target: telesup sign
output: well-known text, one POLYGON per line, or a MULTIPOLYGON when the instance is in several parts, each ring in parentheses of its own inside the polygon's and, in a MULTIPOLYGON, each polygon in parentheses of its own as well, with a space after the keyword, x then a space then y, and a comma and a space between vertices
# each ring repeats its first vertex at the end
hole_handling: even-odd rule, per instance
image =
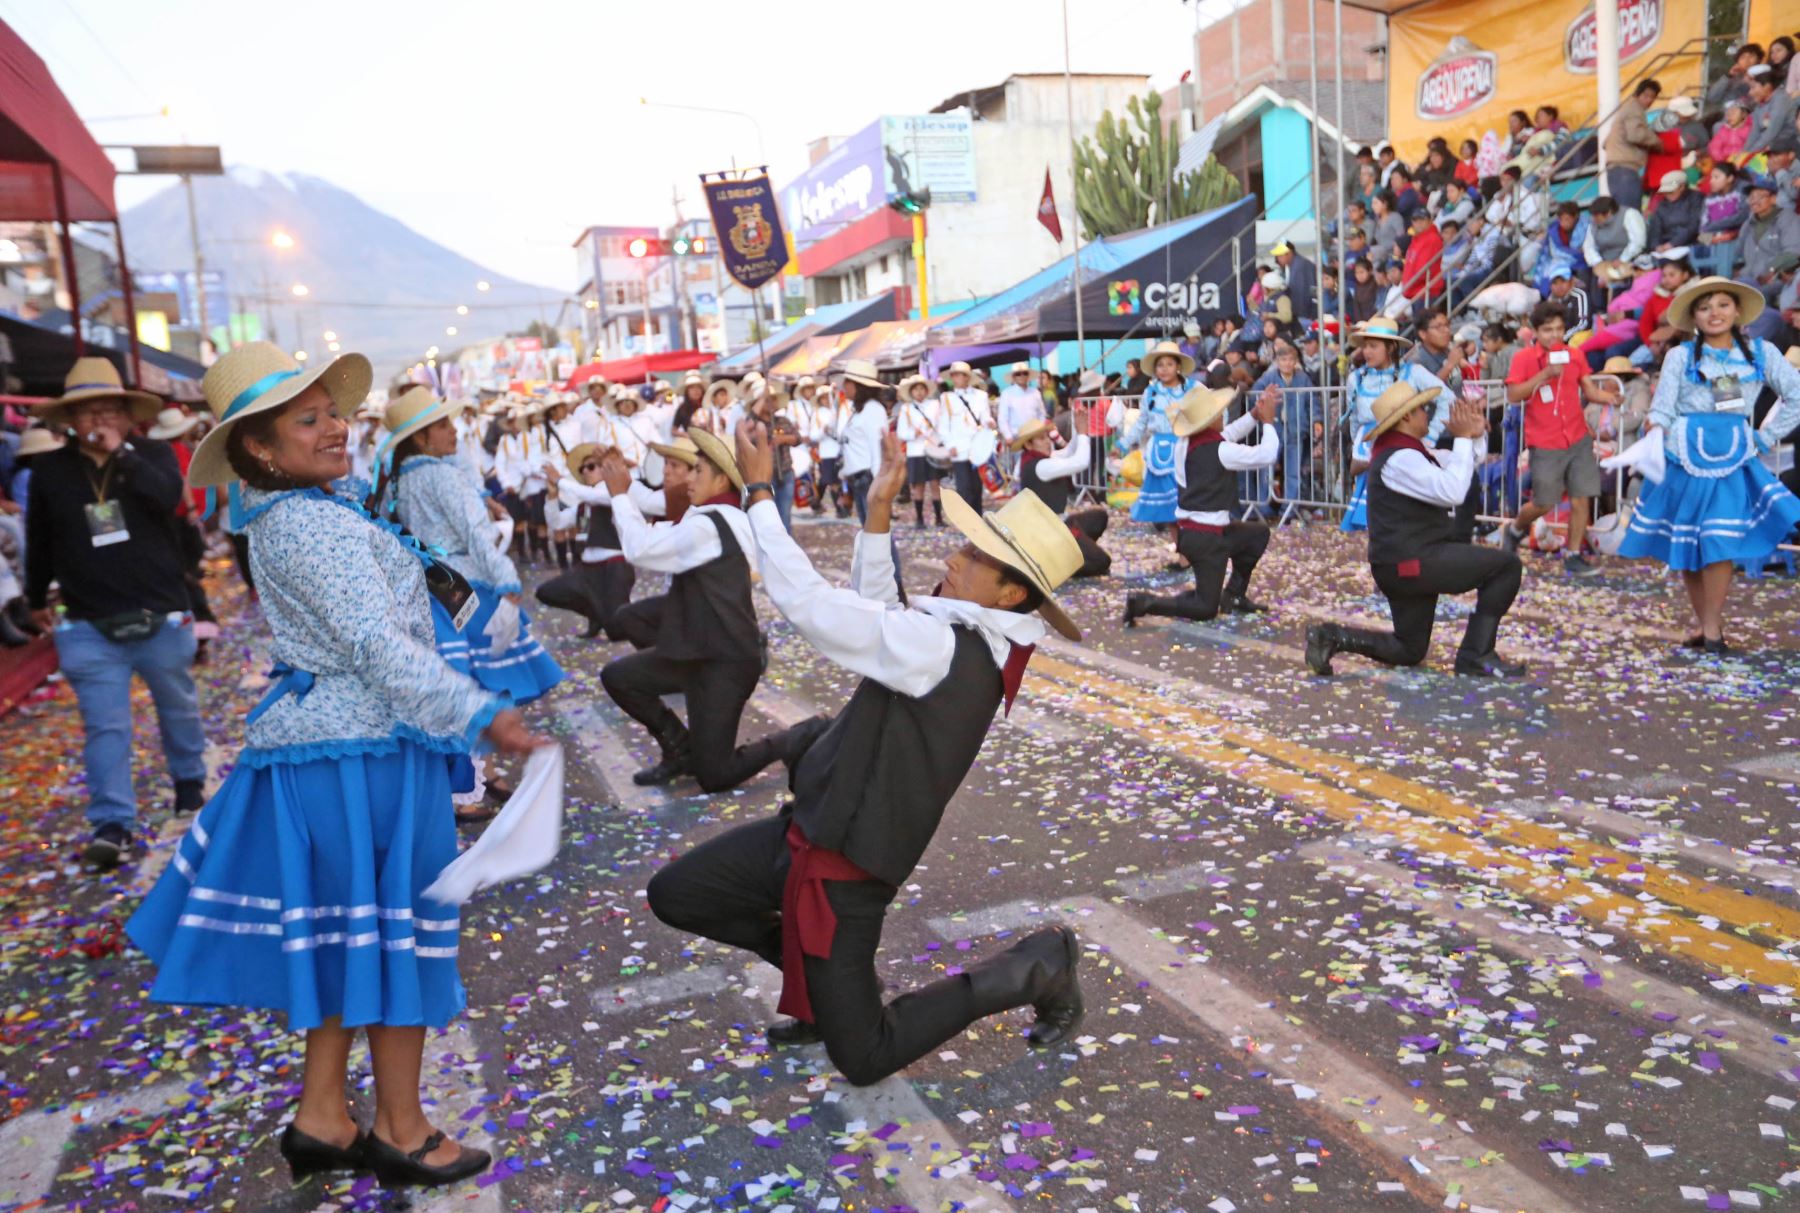
MULTIPOLYGON (((1661 37, 1664 26, 1664 0, 1620 0, 1618 11, 1620 63, 1628 62, 1650 50, 1661 37)), ((1597 59, 1597 23, 1594 7, 1588 7, 1567 27, 1564 42, 1564 66, 1570 73, 1595 74, 1597 59)))
POLYGON ((1419 75, 1415 99, 1415 112, 1419 118, 1427 120, 1447 120, 1475 110, 1491 101, 1497 94, 1498 58, 1495 54, 1481 50, 1465 38, 1458 37, 1451 40, 1444 53, 1419 75))

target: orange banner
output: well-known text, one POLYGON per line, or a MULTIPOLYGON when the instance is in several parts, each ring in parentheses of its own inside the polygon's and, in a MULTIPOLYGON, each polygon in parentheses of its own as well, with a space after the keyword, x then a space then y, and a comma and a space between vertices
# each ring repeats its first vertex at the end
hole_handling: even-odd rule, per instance
MULTIPOLYGON (((1490 132, 1503 143, 1507 129, 1506 116, 1512 109, 1531 111, 1543 104, 1557 105, 1564 121, 1574 127, 1593 118, 1599 107, 1594 74, 1594 9, 1589 0, 1527 0, 1503 6, 1490 0, 1436 0, 1390 18, 1389 137, 1403 160, 1418 161, 1431 137, 1443 136, 1455 148, 1464 137, 1482 143, 1490 132)), ((1641 66, 1699 36, 1705 30, 1705 0, 1619 0, 1621 81, 1632 79, 1641 66)), ((1700 73, 1699 57, 1685 57, 1656 72, 1667 96, 1696 86, 1700 73)))

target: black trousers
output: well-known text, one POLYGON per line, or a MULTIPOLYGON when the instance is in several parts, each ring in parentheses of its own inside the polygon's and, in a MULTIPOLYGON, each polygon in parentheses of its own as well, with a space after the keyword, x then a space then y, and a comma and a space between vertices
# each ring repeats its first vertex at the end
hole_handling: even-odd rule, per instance
MULTIPOLYGON (((878 881, 826 883, 826 893, 838 920, 830 958, 806 958, 805 967, 814 1020, 832 1063, 856 1086, 878 1082, 943 1044, 980 1018, 968 976, 946 977, 884 1004, 874 962, 887 909, 898 890, 878 881)), ((791 863, 785 839, 788 818, 783 815, 737 827, 708 841, 656 872, 646 890, 653 914, 670 927, 755 953, 772 965, 781 965, 781 911, 783 887, 791 863)))
POLYGON ((968 460, 957 460, 952 465, 954 490, 973 509, 979 512, 982 508, 984 487, 980 479, 978 469, 968 460))
POLYGON ((1265 524, 1231 522, 1220 535, 1181 527, 1177 536, 1177 550, 1190 563, 1195 579, 1195 590, 1186 594, 1151 599, 1145 610, 1146 614, 1168 616, 1204 621, 1217 616, 1225 590, 1240 596, 1247 591, 1249 580, 1269 541, 1270 531, 1265 524), (1228 563, 1231 573, 1229 584, 1225 581, 1228 563))
POLYGON ((704 792, 714 793, 738 787, 780 756, 767 738, 739 747, 736 738, 743 711, 762 673, 761 659, 677 661, 663 656, 654 647, 612 660, 600 672, 605 689, 622 710, 647 727, 667 753, 685 745, 691 754, 691 768, 704 792), (662 701, 663 694, 684 694, 688 717, 686 725, 662 701))
POLYGON ((1392 634, 1344 627, 1345 649, 1387 664, 1410 666, 1420 664, 1428 653, 1439 595, 1477 591, 1477 603, 1465 632, 1462 649, 1468 656, 1479 657, 1491 648, 1493 631, 1512 603, 1521 585, 1522 567, 1517 556, 1494 548, 1442 542, 1425 548, 1414 566, 1381 564, 1371 566, 1376 585, 1388 599, 1393 620, 1392 634))
POLYGON ((1065 519, 1084 556, 1083 566, 1073 575, 1079 577, 1097 577, 1109 574, 1113 558, 1096 541, 1106 533, 1109 518, 1107 510, 1101 507, 1066 515, 1065 519))
POLYGON ((612 614, 604 626, 609 641, 628 642, 637 650, 651 649, 655 644, 660 630, 666 599, 666 595, 654 595, 622 606, 612 614))
POLYGON ((575 563, 566 571, 540 585, 535 592, 537 599, 546 606, 572 611, 585 617, 598 626, 606 627, 614 614, 629 602, 636 578, 635 568, 623 559, 601 563, 575 563))

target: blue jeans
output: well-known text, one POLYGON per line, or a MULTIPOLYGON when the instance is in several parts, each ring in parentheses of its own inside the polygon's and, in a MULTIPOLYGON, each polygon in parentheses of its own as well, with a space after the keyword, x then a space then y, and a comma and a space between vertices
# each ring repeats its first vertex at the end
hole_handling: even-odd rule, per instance
POLYGON ((792 531, 792 514, 794 498, 795 474, 791 470, 784 474, 776 474, 772 481, 774 502, 786 530, 792 531))
POLYGON ((1642 169, 1622 167, 1609 167, 1606 171, 1606 178, 1610 194, 1617 202, 1620 208, 1637 208, 1641 206, 1643 195, 1643 184, 1642 169))
POLYGON ((157 633, 141 641, 112 643, 88 621, 65 621, 54 633, 61 670, 77 696, 84 727, 84 761, 89 797, 88 820, 95 827, 110 823, 136 828, 136 804, 132 765, 131 676, 135 672, 149 689, 156 709, 165 757, 174 780, 204 780, 204 737, 190 668, 197 648, 191 621, 165 621, 157 633))

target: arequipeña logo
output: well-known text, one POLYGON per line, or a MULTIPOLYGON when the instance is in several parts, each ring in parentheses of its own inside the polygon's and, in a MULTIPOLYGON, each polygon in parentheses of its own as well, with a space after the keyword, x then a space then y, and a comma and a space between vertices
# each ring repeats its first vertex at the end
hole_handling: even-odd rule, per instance
MULTIPOLYGON (((1622 64, 1650 50, 1662 36, 1664 21, 1664 0, 1620 0, 1618 12, 1619 36, 1619 59, 1622 64)), ((1565 69, 1572 73, 1593 74, 1596 70, 1596 20, 1594 8, 1589 6, 1567 28, 1564 41, 1565 69)))
POLYGON ((1491 101, 1497 93, 1498 63, 1496 54, 1481 50, 1465 38, 1459 36, 1451 39, 1444 53, 1421 74, 1416 89, 1415 110, 1418 117, 1425 120, 1446 120, 1469 112, 1491 101))

